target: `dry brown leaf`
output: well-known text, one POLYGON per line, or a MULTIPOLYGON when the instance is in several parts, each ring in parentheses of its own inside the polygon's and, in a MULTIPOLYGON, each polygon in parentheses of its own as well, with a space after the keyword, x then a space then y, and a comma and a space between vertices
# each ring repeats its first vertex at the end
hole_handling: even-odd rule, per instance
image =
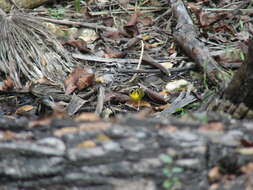
POLYGON ((96 143, 90 140, 85 140, 87 141, 84 141, 76 146, 79 148, 92 148, 96 146, 96 143))
POLYGON ((136 11, 133 13, 128 21, 128 23, 123 27, 125 32, 128 36, 129 37, 133 37, 138 35, 139 33, 137 25, 138 19, 138 17, 142 15, 142 13, 141 12, 137 10, 138 11, 136 11))
POLYGON ((88 52, 89 54, 90 50, 87 46, 87 44, 84 40, 80 39, 76 39, 78 40, 69 40, 62 44, 65 45, 69 45, 77 48, 80 52, 86 53, 88 52))
POLYGON ((107 58, 122 58, 125 54, 125 53, 115 49, 110 48, 106 48, 106 52, 104 57, 107 58))
POLYGON ((8 78, 1 83, 0 84, 0 91, 4 91, 13 89, 14 86, 13 81, 10 77, 6 77, 8 78))
POLYGON ((72 93, 75 89, 77 89, 81 90, 86 88, 90 86, 94 80, 94 74, 89 72, 88 72, 82 68, 81 67, 77 67, 73 72, 69 74, 69 75, 65 81, 64 83, 65 85, 65 94, 68 95, 72 93))
POLYGON ((201 26, 208 26, 214 23, 215 22, 220 21, 218 20, 223 19, 228 15, 224 13, 208 13, 201 11, 199 14, 199 19, 201 26))
POLYGON ((132 26, 137 24, 137 20, 140 15, 141 15, 140 10, 139 12, 138 10, 134 12, 131 16, 126 25, 127 26, 132 26))
POLYGON ((113 40, 120 40, 121 38, 120 34, 121 34, 119 31, 115 32, 110 31, 106 31, 105 33, 104 31, 102 35, 107 38, 109 38, 113 40))
POLYGON ((19 107, 16 111, 15 113, 18 114, 30 111, 34 108, 32 105, 26 105, 19 107))

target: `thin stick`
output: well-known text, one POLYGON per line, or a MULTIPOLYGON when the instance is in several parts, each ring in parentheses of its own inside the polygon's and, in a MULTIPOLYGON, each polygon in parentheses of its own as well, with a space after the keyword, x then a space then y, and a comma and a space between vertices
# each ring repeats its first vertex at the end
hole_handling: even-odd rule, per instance
MULTIPOLYGON (((141 52, 138 64, 136 70, 139 70, 140 68, 141 63, 143 58, 144 48, 144 44, 142 39, 141 42, 141 52)), ((137 74, 133 74, 135 75, 130 79, 128 83, 130 83, 135 80, 138 75, 138 73, 135 73, 137 74)))
POLYGON ((79 26, 86 27, 94 29, 98 29, 114 32, 118 31, 117 30, 116 28, 103 26, 104 25, 99 25, 95 23, 80 22, 76 22, 67 20, 59 20, 50 18, 42 17, 36 17, 36 18, 44 21, 53 23, 57 24, 66 25, 75 26, 79 26))

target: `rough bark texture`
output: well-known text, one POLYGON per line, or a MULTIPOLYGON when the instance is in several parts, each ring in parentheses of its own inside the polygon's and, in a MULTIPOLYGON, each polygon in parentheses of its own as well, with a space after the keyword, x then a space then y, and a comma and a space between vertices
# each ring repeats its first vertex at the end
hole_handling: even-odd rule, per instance
MULTIPOLYGON (((14 1, 19 8, 33 8, 38 6, 46 2, 51 1, 49 0, 16 0, 14 1)), ((0 8, 4 10, 5 11, 9 11, 11 9, 12 5, 10 1, 8 0, 0 0, 0 8)))
POLYGON ((62 189, 109 190, 113 189, 120 190, 130 189, 135 190, 154 190, 162 189, 161 184, 167 179, 161 171, 169 166, 158 157, 163 153, 173 158, 173 162, 169 168, 181 167, 184 171, 176 175, 180 182, 180 189, 194 190, 199 189, 209 189, 210 185, 214 183, 218 184, 219 189, 245 189, 246 185, 253 185, 252 180, 245 184, 245 182, 251 175, 238 175, 239 168, 243 165, 252 162, 252 156, 244 155, 237 151, 241 144, 241 139, 252 140, 252 123, 243 122, 239 123, 227 119, 216 129, 208 129, 208 125, 197 122, 187 122, 171 118, 167 120, 141 119, 134 117, 126 117, 114 123, 101 121, 87 122, 76 122, 70 119, 56 119, 46 124, 36 125, 24 118, 14 120, 6 118, 0 118, 1 133, 0 152, 0 185, 0 189, 31 189, 35 190, 44 189, 62 189), (223 174, 234 174, 234 179, 225 183, 208 179, 208 171, 215 166, 219 166, 223 174))

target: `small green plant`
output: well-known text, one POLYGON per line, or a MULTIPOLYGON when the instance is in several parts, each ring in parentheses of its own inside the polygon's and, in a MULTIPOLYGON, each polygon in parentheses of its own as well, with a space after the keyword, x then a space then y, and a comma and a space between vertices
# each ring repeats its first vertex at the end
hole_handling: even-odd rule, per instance
POLYGON ((183 169, 178 167, 174 167, 173 165, 173 161, 172 157, 166 154, 162 154, 161 153, 160 158, 166 165, 163 169, 162 171, 166 179, 162 184, 164 189, 171 190, 176 190, 181 188, 181 183, 180 179, 176 176, 175 175, 183 172, 183 169))
POLYGON ((64 15, 65 11, 65 9, 63 8, 59 9, 55 9, 49 8, 48 11, 51 17, 60 18, 64 15))

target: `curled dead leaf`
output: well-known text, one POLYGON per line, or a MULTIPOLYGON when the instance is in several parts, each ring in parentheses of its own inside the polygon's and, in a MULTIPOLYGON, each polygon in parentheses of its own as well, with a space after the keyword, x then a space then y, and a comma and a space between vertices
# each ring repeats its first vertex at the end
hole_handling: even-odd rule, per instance
POLYGON ((13 81, 10 77, 7 77, 7 79, 0 83, 0 91, 4 91, 13 89, 14 86, 13 81))
POLYGON ((18 114, 31 111, 34 107, 31 105, 26 105, 19 107, 16 111, 15 113, 18 114))
POLYGON ((69 74, 69 75, 65 81, 64 83, 65 87, 65 94, 68 95, 72 93, 75 89, 77 89, 81 90, 86 88, 90 86, 94 80, 94 74, 80 67, 77 67, 73 72, 69 74))

